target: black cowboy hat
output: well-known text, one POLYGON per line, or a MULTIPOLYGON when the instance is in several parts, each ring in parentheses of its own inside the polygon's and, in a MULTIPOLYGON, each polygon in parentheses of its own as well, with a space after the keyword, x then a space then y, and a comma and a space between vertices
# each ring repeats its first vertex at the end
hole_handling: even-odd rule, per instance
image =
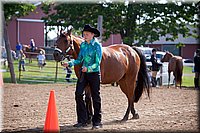
POLYGON ((81 32, 87 31, 91 32, 95 34, 94 36, 97 37, 101 36, 100 35, 100 34, 99 30, 93 27, 88 24, 87 23, 84 27, 83 31, 81 32))

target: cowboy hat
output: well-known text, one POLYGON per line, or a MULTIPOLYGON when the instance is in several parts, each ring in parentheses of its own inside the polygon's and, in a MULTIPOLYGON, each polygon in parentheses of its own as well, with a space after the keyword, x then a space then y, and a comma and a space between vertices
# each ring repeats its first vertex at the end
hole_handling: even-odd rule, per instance
POLYGON ((87 31, 91 32, 95 34, 94 36, 97 37, 101 36, 100 35, 99 29, 98 31, 97 29, 93 27, 88 24, 87 23, 84 27, 83 31, 81 32, 87 31))

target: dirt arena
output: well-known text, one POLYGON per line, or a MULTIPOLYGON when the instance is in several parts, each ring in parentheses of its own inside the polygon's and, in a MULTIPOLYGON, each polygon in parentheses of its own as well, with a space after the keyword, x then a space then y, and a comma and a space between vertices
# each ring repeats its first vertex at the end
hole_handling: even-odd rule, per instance
MULTIPOLYGON (((164 87, 156 88, 152 88, 150 101, 145 92, 139 102, 134 105, 140 115, 140 119, 130 119, 124 123, 117 122, 122 119, 125 113, 127 106, 127 100, 125 96, 121 91, 119 87, 115 87, 108 85, 101 85, 102 109, 102 117, 103 129, 92 130, 90 126, 79 129, 77 129, 71 126, 76 123, 75 101, 74 98, 75 85, 59 84, 28 85, 22 84, 4 84, 4 90, 2 98, 3 108, 3 132, 42 132, 44 126, 49 97, 51 88, 55 90, 55 94, 60 128, 61 132, 127 132, 199 132, 198 113, 198 99, 199 91, 195 90, 192 88, 175 89, 174 87, 168 88, 164 87)), ((129 118, 133 117, 130 114, 129 118)))

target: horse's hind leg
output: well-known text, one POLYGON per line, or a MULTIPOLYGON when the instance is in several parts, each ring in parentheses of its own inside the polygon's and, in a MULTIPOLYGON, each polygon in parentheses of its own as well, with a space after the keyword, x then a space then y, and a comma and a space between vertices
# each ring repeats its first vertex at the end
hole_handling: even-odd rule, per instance
MULTIPOLYGON (((124 122, 128 120, 129 114, 131 110, 131 106, 132 106, 129 100, 128 101, 128 107, 126 112, 122 120, 120 121, 124 122)), ((133 102, 133 101, 132 100, 132 102, 133 102)))
MULTIPOLYGON (((119 83, 121 89, 125 94, 128 100, 128 106, 125 114, 122 120, 121 121, 123 122, 128 120, 129 114, 133 107, 134 110, 133 104, 134 104, 133 94, 134 96, 135 83, 131 82, 125 81, 125 78, 122 82, 122 79, 119 83)), ((129 81, 135 81, 130 79, 129 79, 129 81)))
POLYGON ((134 107, 134 101, 131 108, 131 112, 133 116, 132 119, 139 119, 139 116, 134 107))

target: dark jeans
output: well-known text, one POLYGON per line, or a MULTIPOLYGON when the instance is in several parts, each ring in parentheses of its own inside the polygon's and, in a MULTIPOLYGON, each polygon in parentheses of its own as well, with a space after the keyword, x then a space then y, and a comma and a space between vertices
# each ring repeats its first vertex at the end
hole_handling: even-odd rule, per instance
POLYGON ((77 83, 75 95, 76 104, 77 118, 78 123, 86 123, 87 119, 87 112, 85 103, 83 99, 84 93, 84 89, 89 83, 91 90, 91 94, 93 103, 94 113, 92 119, 93 125, 100 123, 101 123, 101 106, 100 89, 100 76, 99 72, 94 72, 92 73, 84 73, 84 78, 81 78, 83 79, 77 81, 77 83))

